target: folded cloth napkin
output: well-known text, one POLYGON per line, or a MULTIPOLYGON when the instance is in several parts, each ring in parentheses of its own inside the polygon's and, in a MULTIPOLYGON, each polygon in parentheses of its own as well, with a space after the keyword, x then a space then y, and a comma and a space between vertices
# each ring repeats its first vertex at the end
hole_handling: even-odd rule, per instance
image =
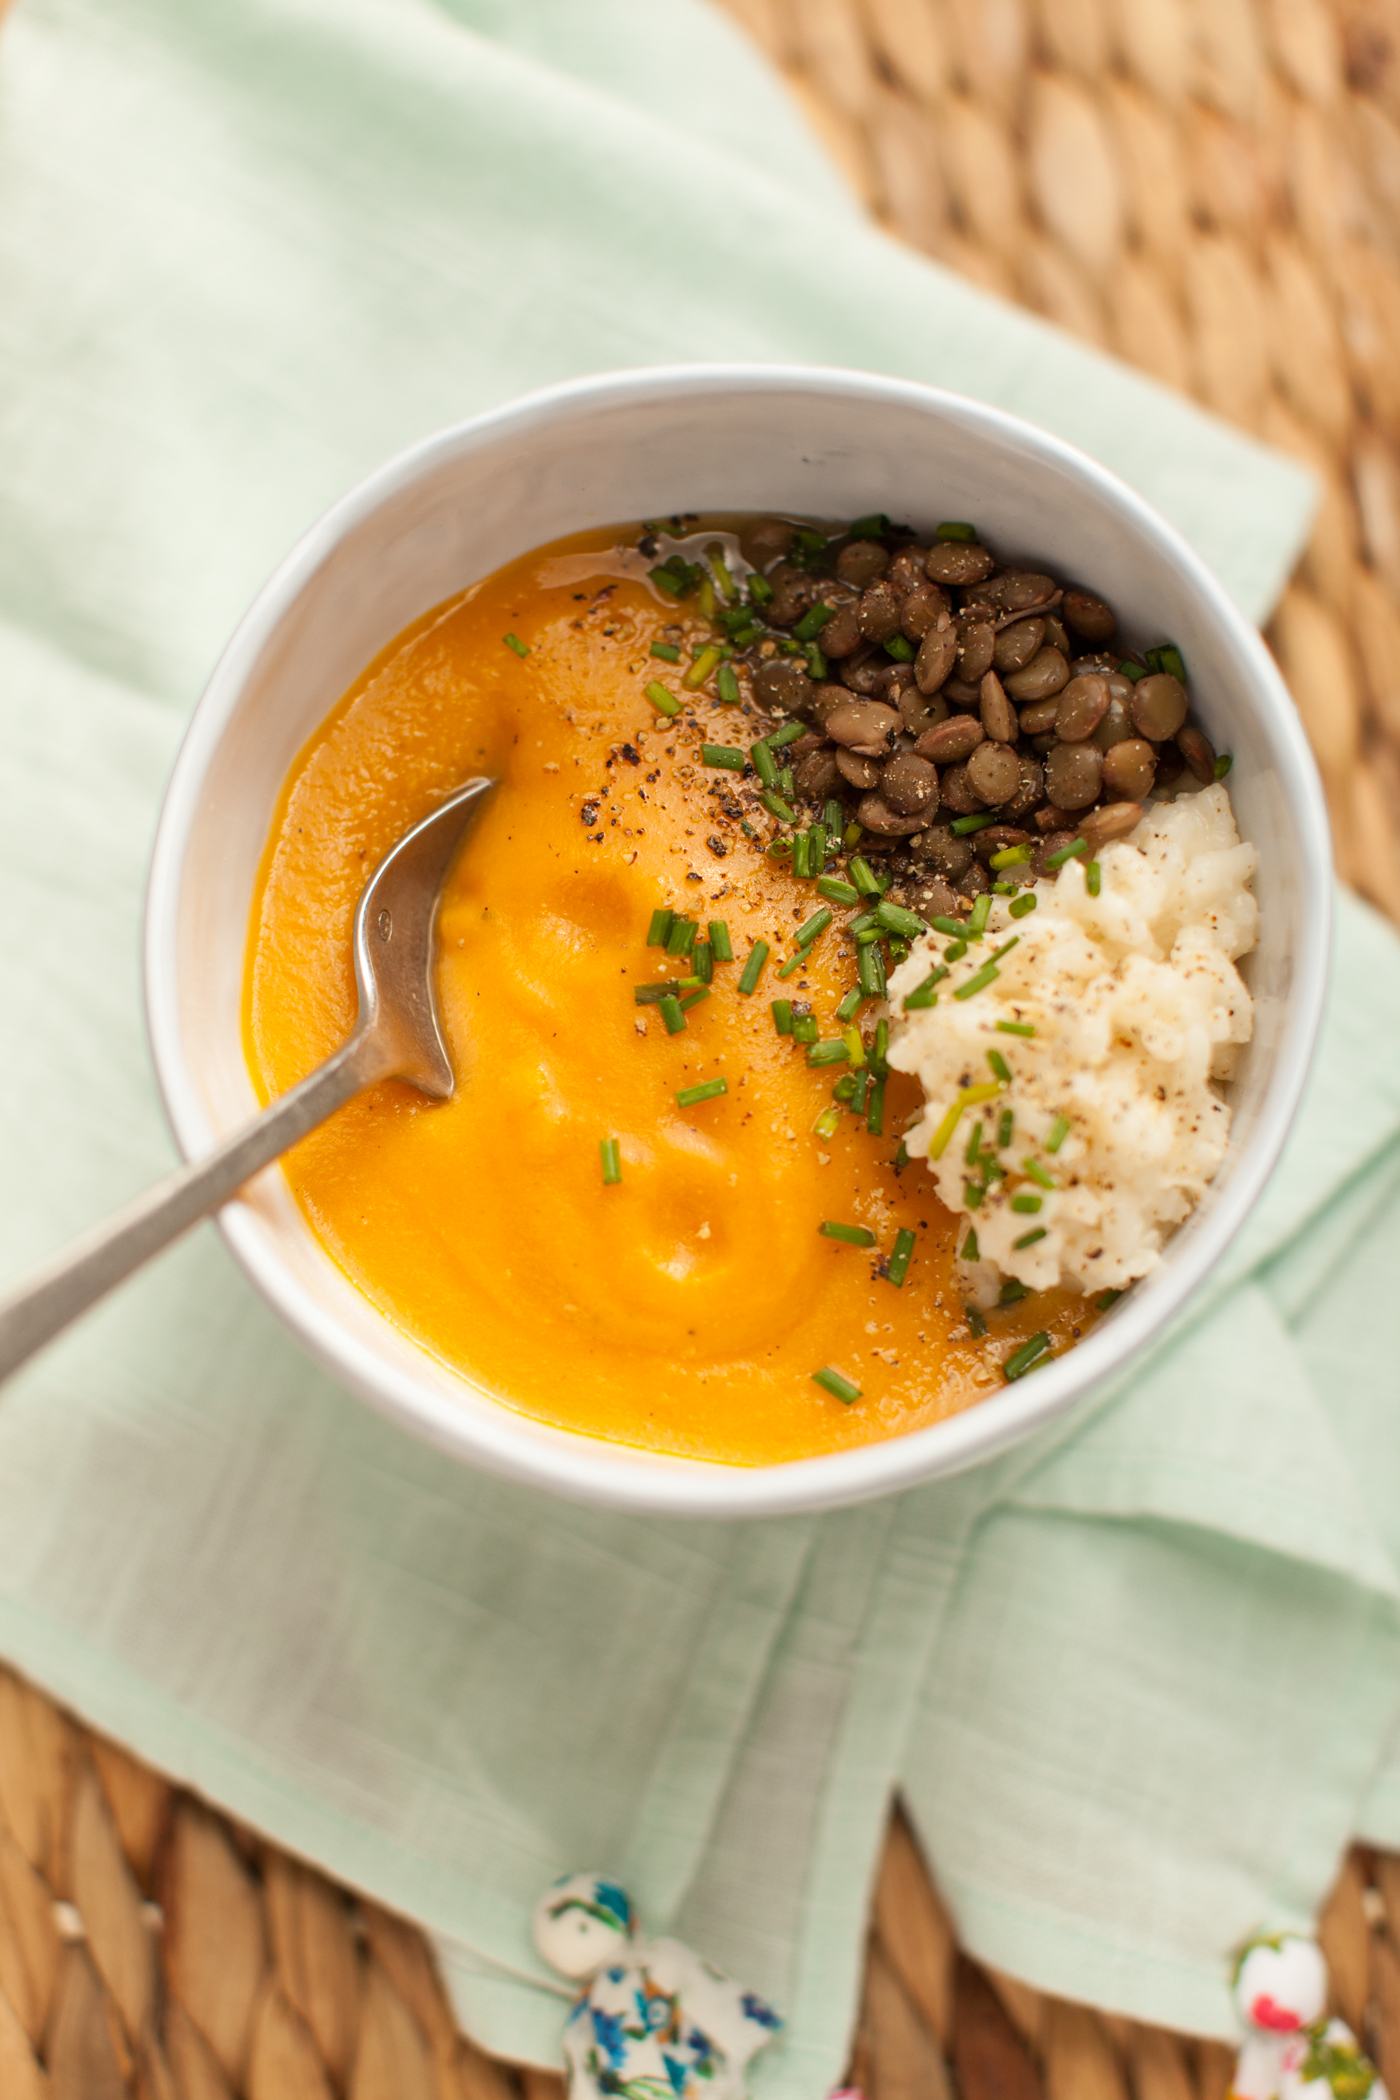
MULTIPOLYGON (((0 1407, 0 1650, 102 1729, 436 1933, 463 2018, 494 2049, 558 2062, 561 2001, 527 1934, 535 1894, 560 1871, 604 1866, 631 1887, 647 1930, 677 1932, 782 2007, 790 2024, 754 2076, 772 2094, 817 2093, 839 2073, 857 1986, 863 1906, 891 1790, 902 1785, 971 1947, 1038 1983, 1152 2018, 1226 2032, 1223 1950, 1252 1926, 1305 1918, 1351 1832, 1400 1842, 1400 1529, 1396 1258, 1400 1250, 1400 949, 1372 913, 1343 900, 1332 1014, 1308 1105, 1265 1205, 1170 1345, 1070 1422, 969 1476, 838 1515, 728 1526, 615 1517, 554 1503, 453 1466, 375 1418, 304 1361, 204 1229, 119 1295, 17 1380, 0 1407)), ((154 1175, 171 1157, 142 1042, 136 957, 141 881, 162 785, 199 683, 241 607, 293 536, 358 474, 405 441, 531 384, 594 368, 687 357, 801 358, 874 367, 990 397, 1086 445, 1174 517, 1254 615, 1265 612, 1303 532, 1309 492, 1291 467, 1131 374, 948 277, 865 226, 758 61, 695 0, 22 0, 0 35, 0 807, 5 992, 0 1002, 1 1264, 12 1273, 154 1175)))

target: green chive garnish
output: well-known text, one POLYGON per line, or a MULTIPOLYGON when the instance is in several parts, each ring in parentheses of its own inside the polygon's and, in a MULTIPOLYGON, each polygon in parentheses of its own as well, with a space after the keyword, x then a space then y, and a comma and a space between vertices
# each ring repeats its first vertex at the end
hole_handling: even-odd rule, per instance
POLYGON ((961 1250, 961 1258, 970 1262, 977 1262, 980 1258, 980 1252, 975 1230, 969 1228, 961 1250))
POLYGON ((1004 1057, 998 1050, 992 1049, 987 1052, 987 1060, 994 1076, 1007 1086, 1013 1081, 1011 1071, 1004 1057))
POLYGON ((880 923, 891 931, 913 939, 923 934, 927 925, 916 913, 903 907, 882 899, 875 909, 875 916, 880 923))
POLYGON ((876 1245, 876 1235, 866 1228, 847 1225, 831 1221, 823 1221, 818 1228, 818 1234, 843 1243, 863 1247, 876 1245))
POLYGON ((1111 1289, 1103 1292, 1094 1300, 1096 1309, 1101 1312, 1106 1312, 1123 1294, 1121 1290, 1111 1289))
POLYGON ((1019 1251, 1033 1244, 1047 1236, 1047 1228, 1037 1227, 1018 1237, 1013 1243, 1013 1250, 1019 1251))
POLYGON ((835 608, 817 599, 792 629, 793 637, 803 645, 816 641, 822 627, 832 615, 835 608))
POLYGON ((818 822, 811 826, 808 835, 809 874, 815 878, 821 878, 825 866, 827 843, 827 830, 824 823, 818 822))
POLYGON ((909 1162, 909 1155, 906 1142, 901 1138, 898 1143, 893 1164, 896 1172, 901 1171, 909 1162))
POLYGON ((844 818, 843 804, 834 799, 828 799, 823 806, 823 818, 829 838, 835 841, 841 837, 844 818))
POLYGON ((949 829, 953 834, 959 836, 969 835, 985 828, 1000 820, 995 811, 955 818, 949 829))
POLYGON ((779 999, 770 1003, 770 1009, 773 1016, 776 1031, 779 1035, 792 1037, 793 1031, 793 1018, 791 1002, 785 999, 779 999))
POLYGON ((980 1311, 974 1304, 968 1302, 963 1306, 970 1334, 973 1338, 980 1339, 985 1337, 988 1331, 985 1320, 980 1311))
POLYGON ((887 1058, 889 1035, 889 1023, 887 1018, 882 1018, 877 1021, 875 1037, 869 1053, 869 1061, 872 1068, 880 1078, 886 1076, 888 1069, 887 1058))
POLYGON ((902 1287, 907 1275, 910 1262, 916 1242, 916 1234, 911 1230, 903 1228, 897 1232, 892 1252, 885 1267, 885 1274, 888 1281, 898 1288, 902 1287))
POLYGON ((790 958, 780 966, 778 973, 779 978, 784 981, 791 976, 799 969, 805 967, 809 959, 809 951, 804 948, 798 948, 790 958))
POLYGON ((708 927, 709 939, 715 961, 732 962, 733 956, 729 932, 726 921, 710 921, 708 927))
POLYGON ((853 1068, 859 1070, 864 1068, 866 1061, 864 1043, 859 1030, 852 1024, 848 1024, 843 1027, 842 1038, 846 1045, 849 1058, 853 1068))
POLYGON ((810 945, 824 929, 832 923, 833 913, 828 907, 821 907, 797 930, 796 939, 800 947, 805 947, 810 945))
POLYGON ((726 602, 732 603, 738 598, 738 590, 727 564, 722 545, 717 541, 706 549, 707 557, 717 585, 726 602))
POLYGON ((1043 1208, 1043 1200, 1039 1195, 1019 1194, 1011 1198, 1011 1210, 1017 1214, 1034 1215, 1043 1208))
POLYGON ((769 744, 766 740, 760 739, 750 746, 748 754, 758 776, 766 788, 773 789, 778 785, 778 767, 769 744))
POLYGON ((793 1014, 792 1034, 794 1041, 805 1045, 816 1044, 819 1034, 819 1028, 815 1016, 808 1014, 793 1014))
POLYGON ((966 1208, 973 1210, 979 1207, 987 1191, 985 1186, 964 1183, 964 1203, 966 1208))
POLYGON ((907 1012, 927 1009, 936 1006, 938 997, 936 987, 941 975, 947 975, 946 971, 934 971, 903 999, 903 1010, 907 1012))
POLYGON ((992 962, 997 962, 1019 943, 1019 936, 1014 936, 994 949, 988 959, 992 962))
POLYGON ((869 864, 863 857, 857 856, 850 861, 848 869, 850 880, 860 895, 878 897, 882 894, 884 886, 876 876, 869 864))
POLYGON ((504 644, 523 660, 531 653, 530 646, 522 642, 518 636, 511 632, 503 636, 504 644))
POLYGON ((673 910, 658 907, 652 914, 647 939, 647 945, 666 946, 676 916, 673 910))
POLYGON ((622 1176, 619 1141, 615 1136, 600 1141, 600 1151, 602 1167, 602 1179, 605 1186, 615 1185, 621 1182, 622 1176))
POLYGON ((691 959, 695 973, 702 985, 707 986, 711 984, 713 979, 713 952, 708 942, 697 942, 694 947, 691 959))
POLYGON ((814 1381, 839 1400, 849 1405, 862 1397, 862 1390, 829 1365, 811 1374, 814 1381))
POLYGON ((880 538, 890 531, 890 520, 884 513, 866 515, 852 522, 847 529, 847 537, 851 540, 880 538))
POLYGON ((807 1065, 814 1068, 827 1065, 847 1062, 849 1053, 846 1042, 840 1038, 818 1041, 810 1046, 807 1053, 807 1065))
POLYGON ((996 871, 1023 864, 1031 859, 1034 849, 1027 841, 1000 849, 991 856, 989 866, 996 871))
POLYGON ((809 837, 805 832, 799 832, 792 839, 792 849, 793 874, 800 879, 807 879, 810 873, 809 837))
POLYGON ((1000 974, 995 964, 988 962, 963 984, 955 989, 953 996, 960 1001, 970 998, 993 982, 1000 974))
POLYGON ((700 754, 703 764, 708 767, 742 772, 745 764, 744 752, 734 747, 703 743, 700 754))
POLYGON ((943 951, 946 961, 950 963, 959 960, 967 954, 969 943, 965 940, 960 939, 953 942, 943 951))
POLYGON ((1014 1120, 1013 1111, 1009 1108, 1002 1111, 999 1120, 997 1143, 999 1148, 1005 1149, 1010 1143, 1014 1127, 1014 1120))
POLYGON ((857 959, 859 983, 866 996, 873 998, 884 998, 888 992, 883 953, 877 941, 859 948, 857 959))
POLYGON ((666 717, 674 717, 682 711, 682 702, 658 681, 651 681, 644 688, 644 695, 657 711, 666 717))
POLYGON ((1175 644, 1169 642, 1163 645, 1154 652, 1160 669, 1171 674, 1184 684, 1187 679, 1187 672, 1181 653, 1175 644))
POLYGON ((737 984, 738 992, 750 997, 756 988, 770 953, 770 945, 760 939, 754 943, 737 984))
POLYGON ((1014 899, 1007 908, 1011 917, 1019 919, 1036 909, 1038 900, 1034 891, 1028 891, 1014 899))
POLYGON ((721 662, 721 651, 716 645, 709 645, 702 649, 682 678, 682 685, 689 690, 698 689, 721 662))
POLYGON ((1004 1366, 1004 1374, 1008 1382, 1018 1379, 1040 1362, 1051 1350, 1050 1336, 1042 1330, 1028 1339, 1008 1358, 1004 1366))
POLYGON ((675 1097, 678 1107, 687 1108, 728 1093, 727 1078, 720 1077, 677 1091, 675 1097))
POLYGON ((781 725, 777 730, 770 732, 765 741, 769 747, 776 749, 784 747, 798 740, 804 735, 809 733, 807 724, 797 720, 793 720, 781 725))
POLYGON ((664 998, 675 993, 678 980, 666 980, 650 984, 639 984, 634 987, 634 1005, 643 1006, 658 1003, 664 998))
POLYGON ((1214 768, 1214 776, 1217 781, 1222 780, 1229 774, 1233 763, 1232 754, 1224 753, 1217 756, 1214 768))
POLYGON ((999 1020, 995 1025, 998 1031, 1027 1038, 1035 1037, 1036 1032, 1035 1025, 1011 1021, 999 1020))
POLYGON ((689 991, 686 996, 679 1001, 682 1012, 686 1013, 697 1004, 710 997, 711 993, 709 988, 703 985, 689 991))
POLYGON ((812 1127, 813 1134, 825 1139, 832 1138, 839 1126, 842 1110, 838 1107, 828 1107, 819 1114, 812 1127))
POLYGON ((975 1165, 980 1151, 983 1126, 980 1118, 975 1124, 964 1155, 965 1163, 969 1166, 975 1165))
POLYGON ((885 1080, 883 1076, 878 1076, 872 1085, 868 1099, 866 1127, 868 1134, 879 1136, 883 1134, 883 1111, 885 1087, 885 1080))
POLYGON ((962 521, 944 521, 936 527, 935 539, 940 542, 955 541, 975 542, 978 536, 976 526, 962 521))
POLYGON ((1045 863, 1047 871, 1057 869, 1071 859, 1082 855, 1088 851, 1088 842, 1080 837, 1058 849, 1047 857, 1045 863))
POLYGON ((730 664, 724 662, 719 669, 716 680, 717 696, 722 703, 729 705, 739 704, 741 695, 736 673, 730 664))
POLYGON ((937 916, 931 922, 934 929, 956 939, 960 938, 965 930, 963 921, 944 916, 937 916))
POLYGON ((858 902, 860 893, 853 885, 837 877, 822 875, 817 882, 817 887, 820 894, 841 905, 848 906, 858 902))
POLYGON ((896 634, 885 641, 883 645, 886 655, 895 660, 906 663, 913 661, 917 653, 913 644, 903 634, 896 634))
POLYGON ((653 639, 648 652, 651 656, 674 664, 680 661, 681 652, 679 648, 662 640, 653 639))
POLYGON ((684 916, 675 916, 666 944, 666 953, 676 957, 689 957, 693 949, 698 929, 696 922, 684 916))
POLYGON ((828 668, 827 661, 818 643, 813 642, 806 645, 804 653, 810 678, 817 684, 826 683, 828 676, 828 668))
POLYGON ((859 1114, 864 1112, 870 1088, 873 1082, 872 1075, 867 1069, 853 1077, 851 1081, 850 1105, 853 1111, 859 1114))
POLYGON ((1096 860, 1087 863, 1085 869, 1086 887, 1090 895, 1099 896, 1101 889, 1101 866, 1096 860))
POLYGON ((686 1022, 678 999, 672 991, 658 1001, 658 1012, 666 1027, 668 1034, 673 1034, 685 1028, 686 1022))
POLYGON ((1006 1280, 1001 1287, 998 1298, 998 1309, 1005 1308, 1029 1295, 1027 1287, 1017 1279, 1011 1278, 1006 1280))
POLYGON ((832 1089, 833 1099, 844 1104, 850 1104, 853 1099, 857 1082, 856 1074, 846 1074, 835 1083, 832 1089))
POLYGON ((774 589, 763 575, 755 571, 748 577, 748 589, 751 600, 760 606, 765 606, 771 602, 774 596, 774 589))
POLYGON ((1038 1183, 1041 1187, 1050 1190, 1056 1189, 1058 1185, 1053 1176, 1032 1158, 1027 1158, 1022 1161, 1023 1169, 1031 1179, 1038 1183))
POLYGON ((796 811, 773 790, 765 790, 760 798, 763 805, 780 821, 791 824, 796 822, 796 811))
POLYGON ((1052 1154, 1057 1153, 1072 1128, 1070 1120, 1061 1115, 1055 1121, 1045 1142, 1045 1149, 1052 1154))
POLYGON ((980 938, 985 931, 991 908, 992 900, 989 894, 984 893, 975 900, 967 924, 966 931, 968 938, 980 938))
POLYGON ((867 996, 862 987, 858 985, 849 990, 836 1008, 836 1018, 843 1024, 854 1020, 867 996))

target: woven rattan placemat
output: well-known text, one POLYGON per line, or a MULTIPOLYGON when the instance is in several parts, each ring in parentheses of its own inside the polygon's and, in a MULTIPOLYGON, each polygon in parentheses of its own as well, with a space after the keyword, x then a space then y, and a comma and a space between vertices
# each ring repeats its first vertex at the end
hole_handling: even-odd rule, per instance
MULTIPOLYGON (((889 228, 974 280, 1105 346, 1311 463, 1326 492, 1316 532, 1268 636, 1300 707, 1326 782, 1343 876, 1400 919, 1400 0, 722 0, 783 71, 854 185, 889 228)), ((252 1837, 78 1726, 30 1688, 0 1671, 0 2100, 558 2100, 558 2079, 493 2063, 458 2034, 422 1935, 252 1837)), ((852 2078, 880 2100, 1225 2100, 1231 2052, 1061 2002, 989 1973, 962 1954, 906 1826, 893 1820, 880 1876, 852 2078)), ((1400 1859, 1354 1852, 1321 1922, 1339 2011, 1365 2038, 1393 2092, 1400 2091, 1400 1859)))

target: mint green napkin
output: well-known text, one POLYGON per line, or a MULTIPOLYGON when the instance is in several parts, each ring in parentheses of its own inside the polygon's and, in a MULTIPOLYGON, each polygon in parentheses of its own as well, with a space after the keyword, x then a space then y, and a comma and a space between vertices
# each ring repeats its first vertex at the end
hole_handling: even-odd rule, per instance
MULTIPOLYGON (((837 1516, 733 1526, 606 1517, 459 1470, 374 1418, 304 1361, 204 1229, 37 1362, 0 1405, 0 1649, 104 1730, 437 1933, 463 2017, 491 2048, 556 2061, 562 2000, 531 1952, 525 1921, 539 1887, 562 1870, 597 1864, 628 1881, 652 1929, 674 1929, 783 2006, 791 2025, 755 2073, 773 2095, 817 2094, 840 2070, 858 1977, 863 1906, 891 1788, 903 1785, 971 1945, 1031 1980, 1150 2017, 1224 2030, 1223 1949, 1253 1925, 1305 1916, 1351 1831, 1400 1842, 1400 1759, 1391 1749, 1400 1656, 1400 1429, 1393 1404, 1400 1224, 1400 953, 1374 915, 1342 901, 1336 997, 1310 1103, 1264 1208, 1171 1347, 1073 1421, 971 1476, 837 1516)), ((1252 614, 1264 613, 1299 545, 1309 496, 1295 469, 1123 370, 947 277, 865 226, 771 79, 716 13, 676 0, 23 0, 0 34, 0 1148, 0 1265, 12 1273, 157 1173, 171 1156, 141 1037, 137 953, 142 878, 163 780, 207 666, 265 571, 326 503, 397 445, 534 383, 617 364, 721 355, 845 362, 954 385, 1024 412, 1105 458, 1181 524, 1252 614)))

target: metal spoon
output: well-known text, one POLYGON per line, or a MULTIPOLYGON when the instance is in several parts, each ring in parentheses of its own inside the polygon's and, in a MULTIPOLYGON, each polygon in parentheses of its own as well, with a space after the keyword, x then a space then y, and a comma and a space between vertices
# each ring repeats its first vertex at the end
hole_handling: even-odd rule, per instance
POLYGON ((496 783, 481 777, 467 783, 401 837, 376 868, 359 898, 352 935, 359 1008, 353 1032, 332 1056, 211 1154, 177 1170, 47 1261, 0 1301, 0 1382, 89 1307, 202 1218, 230 1199, 253 1176, 360 1091, 386 1078, 402 1078, 437 1101, 451 1098, 455 1077, 442 1037, 433 977, 434 931, 438 898, 455 853, 496 783))

